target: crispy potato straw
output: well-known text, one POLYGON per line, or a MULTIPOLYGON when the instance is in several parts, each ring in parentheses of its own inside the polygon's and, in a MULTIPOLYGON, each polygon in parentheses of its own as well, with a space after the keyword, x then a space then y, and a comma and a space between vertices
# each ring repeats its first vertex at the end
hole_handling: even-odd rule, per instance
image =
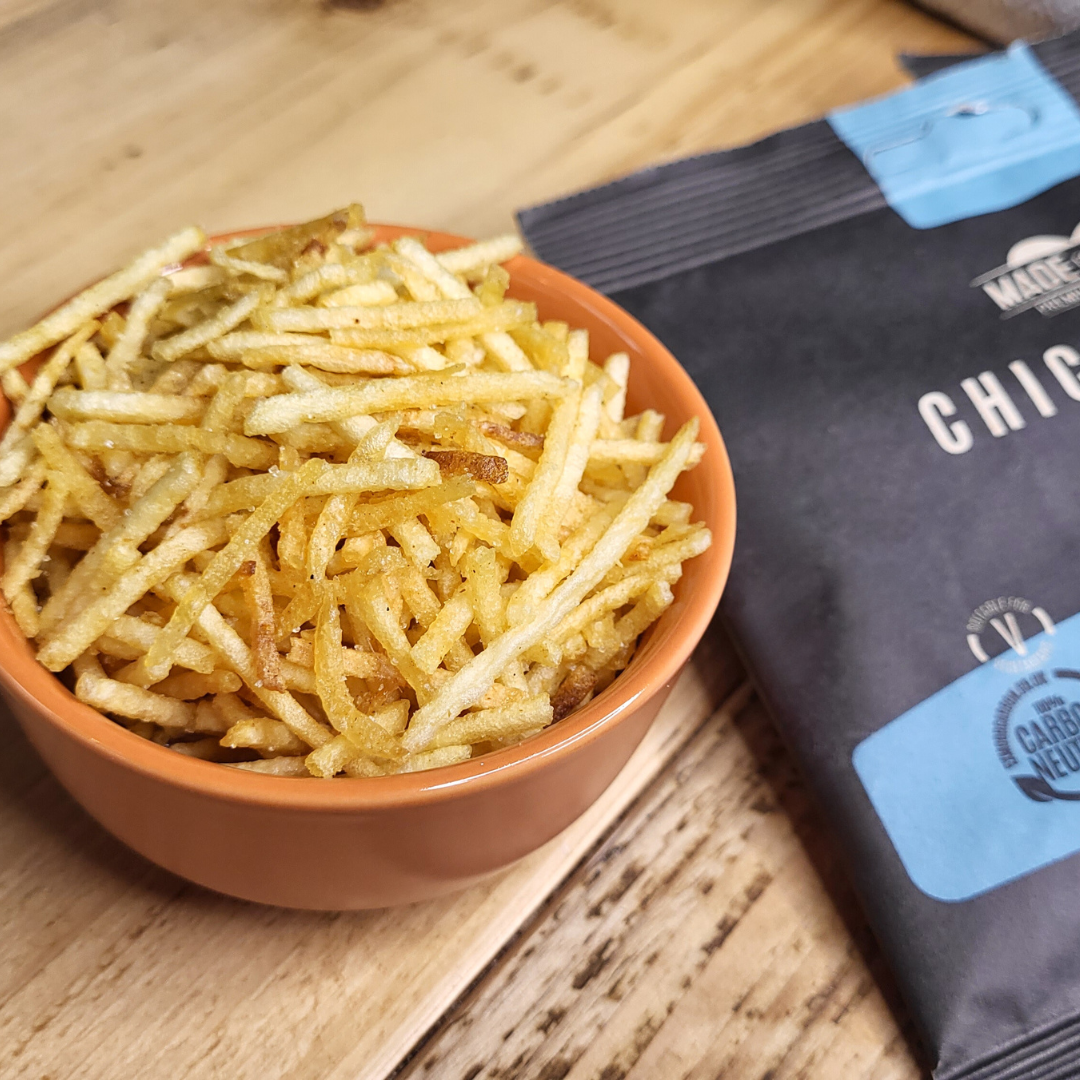
POLYGON ((179 232, 0 346, 0 380, 15 412, 0 442, 0 522, 6 524, 2 594, 45 668, 70 672, 76 697, 163 748, 238 769, 282 777, 367 778, 452 765, 528 738, 590 701, 630 663, 639 636, 672 604, 684 561, 706 550, 712 539, 689 505, 668 498, 679 475, 702 458, 695 418, 665 441, 661 414, 625 415, 630 363, 625 354, 593 358, 586 331, 539 321, 535 304, 506 297, 520 240, 510 235, 434 254, 413 236, 375 246, 361 208, 356 204, 312 222, 210 248, 197 227, 179 232), (18 365, 42 354, 32 379, 18 365))

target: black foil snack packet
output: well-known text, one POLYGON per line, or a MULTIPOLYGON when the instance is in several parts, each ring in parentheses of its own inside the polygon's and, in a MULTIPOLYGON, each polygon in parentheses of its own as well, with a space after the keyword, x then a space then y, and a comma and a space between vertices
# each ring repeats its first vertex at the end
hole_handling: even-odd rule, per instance
POLYGON ((1074 36, 957 65, 893 96, 747 146, 660 167, 519 215, 536 254, 612 295, 668 345, 703 389, 721 425, 735 468, 740 516, 734 566, 722 608, 767 703, 796 752, 850 854, 853 876, 942 1079, 1046 1080, 1080 1075, 1080 366, 1080 39, 1074 36))

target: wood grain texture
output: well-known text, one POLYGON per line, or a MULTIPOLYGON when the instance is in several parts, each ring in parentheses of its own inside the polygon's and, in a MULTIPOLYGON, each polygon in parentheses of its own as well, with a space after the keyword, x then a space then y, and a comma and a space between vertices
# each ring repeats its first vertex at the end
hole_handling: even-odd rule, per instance
MULTIPOLYGON (((23 740, 6 712, 0 718, 0 741, 8 749, 0 786, 0 1074, 10 1080, 135 1077, 234 1080, 306 1077, 378 1080, 388 1075, 519 930, 713 711, 731 694, 743 676, 724 637, 716 630, 707 636, 644 741, 621 774, 587 814, 544 848, 487 882, 450 898, 380 912, 328 914, 275 909, 218 896, 157 869, 115 841, 72 804, 23 740)), ((747 700, 743 689, 723 711, 726 715, 747 700)))
POLYGON ((191 219, 215 230, 301 218, 362 197, 375 220, 423 224, 478 236, 510 227, 513 209, 662 159, 747 140, 901 83, 896 50, 964 50, 970 40, 894 0, 464 0, 389 0, 379 5, 334 6, 311 0, 187 0, 182 4, 150 4, 132 0, 20 0, 0 15, 0 93, 5 121, 0 136, 0 278, 0 333, 8 332, 80 285, 191 219))
MULTIPOLYGON (((858 921, 857 907, 842 883, 841 869, 790 761, 757 703, 738 716, 717 714, 705 724, 596 852, 553 897, 544 915, 426 1045, 402 1075, 447 1080, 564 1080, 708 1080, 787 1080, 814 1075, 836 1080, 910 1080, 920 1074, 866 964, 818 874, 838 888, 841 908, 858 921), (812 860, 797 833, 813 837, 812 860)), ((862 940, 872 964, 878 965, 871 941, 862 940)))
MULTIPOLYGON (((728 710, 691 737, 741 677, 725 638, 711 633, 638 756, 587 817, 528 860, 465 894, 397 911, 339 915, 272 910, 216 896, 153 868, 110 838, 63 794, 4 714, 0 727, 0 1076, 35 1079, 383 1080, 401 1066, 409 1076, 652 1077, 708 1076, 896 1080, 916 1070, 872 977, 877 963, 828 846, 760 712, 733 725, 728 710), (439 1019, 475 983, 472 994, 445 1025, 439 1019), (575 867, 617 823, 619 829, 575 873, 575 867)), ((174 228, 194 219, 213 230, 302 218, 361 197, 374 217, 480 235, 511 227, 513 209, 676 156, 742 142, 902 83, 895 52, 975 49, 973 41, 895 0, 396 0, 333 4, 322 0, 186 0, 181 5, 119 0, 0 0, 0 334, 8 332, 174 228)))

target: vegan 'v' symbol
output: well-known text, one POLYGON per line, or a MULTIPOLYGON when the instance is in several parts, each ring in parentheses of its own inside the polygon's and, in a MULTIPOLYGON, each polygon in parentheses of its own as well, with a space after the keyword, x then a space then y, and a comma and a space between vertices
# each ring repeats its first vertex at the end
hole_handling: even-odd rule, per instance
POLYGON ((1025 656, 1028 651, 1014 612, 1005 612, 1003 619, 995 618, 990 618, 990 624, 999 634, 1008 646, 1016 651, 1019 656, 1025 656))
POLYGON ((1033 652, 1027 643, 1018 617, 1032 615, 1046 635, 1053 636, 1057 628, 1045 609, 1021 597, 1007 596, 988 601, 974 611, 968 621, 967 643, 975 659, 981 664, 989 661, 990 657, 979 635, 991 626, 1006 645, 1004 656, 1011 652, 1016 654, 1016 661, 995 660, 1002 663, 1019 663, 1029 665, 1040 662, 1049 646, 1044 640, 1033 652))

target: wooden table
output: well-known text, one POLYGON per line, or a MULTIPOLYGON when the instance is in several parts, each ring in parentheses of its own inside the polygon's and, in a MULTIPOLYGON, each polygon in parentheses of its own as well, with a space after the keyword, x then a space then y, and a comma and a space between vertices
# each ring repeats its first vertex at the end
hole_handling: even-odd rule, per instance
MULTIPOLYGON (((919 1076, 902 1017, 828 839, 769 723, 749 694, 722 630, 712 629, 640 752, 591 812, 545 848, 482 886, 437 902, 375 913, 317 914, 264 908, 215 895, 159 871, 115 842, 65 796, 4 713, 0 732, 0 1076, 30 1080, 227 1078, 593 1080, 672 1078, 895 1080, 919 1076)), ((337 5, 308 0, 186 1, 1 0, 0 5, 0 170, 5 198, 0 207, 0 333, 19 327, 47 305, 189 219, 213 229, 297 219, 361 197, 372 217, 482 235, 510 228, 513 209, 663 159, 739 142, 902 83, 895 52, 975 49, 962 34, 890 0, 365 0, 337 5)))

